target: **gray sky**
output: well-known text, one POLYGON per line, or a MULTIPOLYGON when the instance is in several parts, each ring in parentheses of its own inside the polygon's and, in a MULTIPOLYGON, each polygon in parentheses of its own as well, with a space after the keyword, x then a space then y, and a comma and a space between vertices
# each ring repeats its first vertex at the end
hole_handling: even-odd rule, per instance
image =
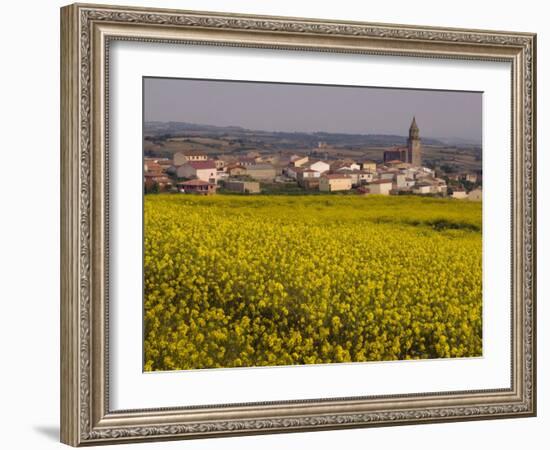
POLYGON ((481 142, 482 112, 482 93, 472 92, 376 88, 221 81, 153 78, 144 78, 144 121, 177 121, 222 126, 240 126, 245 128, 272 131, 338 132, 368 134, 407 134, 412 116, 416 116, 422 137, 449 138, 459 138, 481 142))

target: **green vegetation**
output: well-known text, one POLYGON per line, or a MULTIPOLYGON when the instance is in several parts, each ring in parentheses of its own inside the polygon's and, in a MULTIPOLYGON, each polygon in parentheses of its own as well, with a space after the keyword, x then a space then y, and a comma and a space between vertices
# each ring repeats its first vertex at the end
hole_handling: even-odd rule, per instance
POLYGON ((480 356, 482 351, 482 276, 481 203, 432 198, 359 196, 201 196, 160 194, 145 197, 145 317, 145 370, 164 370, 393 360, 427 358, 480 356))

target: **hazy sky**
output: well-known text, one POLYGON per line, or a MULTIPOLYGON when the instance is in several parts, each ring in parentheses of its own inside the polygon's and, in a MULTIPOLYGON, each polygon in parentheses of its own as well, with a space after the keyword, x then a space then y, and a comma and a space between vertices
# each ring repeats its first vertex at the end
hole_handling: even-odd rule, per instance
POLYGON ((223 126, 240 126, 245 128, 272 131, 315 131, 372 134, 390 134, 407 135, 412 116, 416 116, 421 136, 441 138, 460 138, 481 142, 482 131, 482 94, 477 92, 444 91, 308 85, 177 79, 145 78, 144 83, 144 117, 146 121, 178 121, 223 126))

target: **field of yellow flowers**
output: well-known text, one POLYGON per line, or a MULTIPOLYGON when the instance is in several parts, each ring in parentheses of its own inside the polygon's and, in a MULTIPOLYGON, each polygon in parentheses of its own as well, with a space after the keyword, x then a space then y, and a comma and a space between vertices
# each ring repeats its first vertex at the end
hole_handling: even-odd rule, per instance
POLYGON ((298 196, 255 196, 219 195, 208 197, 162 194, 146 196, 144 210, 145 239, 144 246, 144 358, 146 371, 185 369, 397 360, 407 359, 480 356, 482 352, 482 260, 481 203, 442 199, 413 197, 298 196))

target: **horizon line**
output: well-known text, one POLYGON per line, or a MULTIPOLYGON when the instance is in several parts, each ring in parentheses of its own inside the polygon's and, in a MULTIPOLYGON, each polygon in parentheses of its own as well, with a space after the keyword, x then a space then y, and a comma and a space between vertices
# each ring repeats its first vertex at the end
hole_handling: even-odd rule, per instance
MULTIPOLYGON (((216 125, 204 123, 189 122, 180 120, 170 120, 166 121, 162 120, 143 120, 143 124, 154 123, 172 123, 185 124, 197 126, 205 126, 217 128, 237 128, 247 131, 251 131, 267 133, 281 133, 304 134, 318 134, 337 135, 339 134, 355 136, 390 136, 407 138, 407 134, 400 134, 376 132, 366 133, 344 131, 330 132, 318 130, 314 131, 286 130, 270 130, 249 128, 239 125, 216 125)), ((425 139, 440 140, 461 140, 476 144, 474 145, 482 145, 482 141, 478 141, 474 139, 454 136, 444 137, 424 136, 425 139)))

